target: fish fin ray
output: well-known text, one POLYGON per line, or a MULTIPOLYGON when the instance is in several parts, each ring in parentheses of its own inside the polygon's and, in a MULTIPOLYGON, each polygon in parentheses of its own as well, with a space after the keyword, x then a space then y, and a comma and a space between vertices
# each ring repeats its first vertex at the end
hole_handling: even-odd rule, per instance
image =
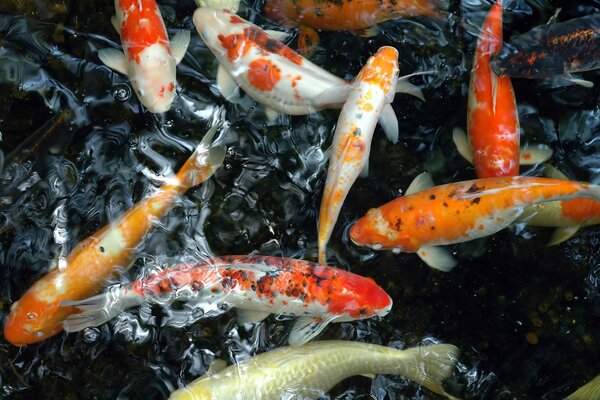
POLYGON ((121 34, 120 30, 120 25, 118 20, 115 14, 111 18, 111 23, 113 27, 119 35, 121 34))
POLYGON ((227 362, 225 360, 221 359, 215 359, 213 363, 209 366, 207 373, 207 375, 213 375, 217 374, 228 366, 227 362))
POLYGON ((190 31, 185 30, 177 33, 170 41, 170 46, 172 55, 175 60, 176 64, 180 63, 185 55, 189 46, 190 40, 190 31))
POLYGON ((434 184, 430 174, 427 172, 423 172, 415 177, 407 189, 406 188, 405 196, 413 194, 434 187, 434 184))
POLYGON ((397 117, 391 105, 392 104, 387 103, 383 108, 380 116, 379 123, 384 131, 389 141, 395 144, 398 140, 399 134, 399 130, 397 117))
POLYGON ((547 25, 552 25, 556 23, 558 19, 558 16, 560 12, 562 9, 561 7, 558 7, 555 12, 548 20, 546 24, 547 25))
POLYGON ((453 141, 456 147, 459 154, 466 160, 473 165, 473 151, 469 140, 465 132, 461 128, 455 127, 453 130, 453 141))
POLYGON ((567 400, 600 400, 600 375, 599 375, 564 399, 567 400))
POLYGON ((230 74, 220 65, 219 66, 217 72, 216 83, 222 96, 229 101, 238 95, 237 91, 238 89, 238 85, 230 74))
POLYGON ((556 228, 552 234, 550 239, 547 244, 547 246, 553 246, 561 243, 568 240, 578 232, 581 226, 577 225, 572 227, 562 227, 556 228))
POLYGON ((555 179, 562 180, 566 180, 566 181, 570 180, 564 173, 555 167, 547 163, 544 167, 543 174, 545 177, 555 179))
POLYGON ((578 85, 587 88, 591 88, 594 86, 593 82, 582 79, 577 78, 570 74, 566 74, 558 76, 552 78, 551 81, 552 86, 561 87, 561 86, 578 85))
POLYGON ((553 150, 548 146, 544 144, 527 144, 520 149, 520 165, 534 165, 542 163, 546 161, 551 158, 553 154, 553 150))
POLYGON ((110 68, 127 76, 127 61, 125 55, 122 51, 116 49, 110 48, 106 48, 98 51, 98 56, 101 62, 110 68))
POLYGON ((369 38, 377 36, 380 32, 381 30, 378 25, 372 25, 372 26, 357 30, 354 32, 359 36, 360 36, 364 38, 369 38))
POLYGON ((261 311, 253 310, 240 309, 236 309, 237 317, 237 321, 238 325, 251 324, 263 321, 265 319, 270 315, 270 312, 261 311))
POLYGON ((299 317, 294 323, 288 339, 288 344, 292 347, 299 347, 311 340, 324 330, 331 320, 327 321, 320 318, 310 317, 299 317))
POLYGON ((341 85, 335 86, 325 90, 315 98, 314 103, 318 108, 323 108, 330 105, 337 105, 345 103, 351 90, 352 86, 351 84, 341 85))
POLYGON ((402 93, 406 94, 411 95, 418 98, 423 101, 425 101, 422 91, 419 87, 407 81, 401 81, 400 79, 397 81, 395 93, 402 93))
POLYGON ((448 272, 458 265, 457 261, 452 257, 447 249, 439 246, 422 246, 418 249, 417 254, 421 260, 425 262, 429 266, 433 268, 444 272, 448 272))

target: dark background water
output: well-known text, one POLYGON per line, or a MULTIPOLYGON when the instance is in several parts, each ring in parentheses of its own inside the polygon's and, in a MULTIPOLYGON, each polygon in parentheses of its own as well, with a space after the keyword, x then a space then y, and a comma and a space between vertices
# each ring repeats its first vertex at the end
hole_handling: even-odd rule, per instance
MULTIPOLYGON (((190 48, 178 70, 179 96, 170 112, 158 117, 143 111, 126 78, 100 64, 97 49, 121 46, 111 25, 112 1, 82 1, 2 0, 0 13, 0 324, 4 322, 10 306, 37 279, 45 274, 53 257, 68 253, 78 242, 117 217, 160 184, 160 177, 179 167, 201 139, 214 115, 223 107, 232 126, 225 138, 228 148, 225 164, 208 183, 190 191, 146 238, 125 281, 147 270, 211 252, 218 255, 256 253, 316 260, 316 219, 326 172, 325 150, 329 147, 338 111, 327 111, 267 124, 262 107, 246 96, 237 104, 226 103, 214 86, 217 63, 196 34, 191 19, 194 1, 159 1, 171 37, 179 28, 193 31, 190 48)), ((429 269, 413 254, 378 253, 351 245, 347 233, 348 225, 367 211, 397 196, 424 169, 439 183, 474 178, 474 169, 458 156, 450 138, 453 126, 465 126, 468 81, 476 35, 490 4, 483 0, 453 1, 446 22, 417 18, 384 22, 380 36, 366 39, 345 32, 325 33, 312 61, 349 80, 381 45, 393 45, 399 49, 401 74, 434 69, 440 73, 412 80, 423 88, 427 102, 399 94, 393 104, 400 121, 400 142, 392 146, 378 128, 372 146, 369 177, 357 180, 346 201, 330 243, 331 260, 353 272, 373 277, 394 299, 394 310, 384 319, 331 325, 321 337, 349 339, 396 346, 442 341, 461 347, 461 363, 447 385, 449 392, 467 399, 559 399, 600 373, 600 294, 600 239, 598 227, 586 228, 561 246, 545 247, 551 229, 514 227, 484 239, 451 247, 461 264, 449 274, 429 269)), ((166 309, 144 307, 127 311, 108 324, 76 334, 61 334, 39 344, 17 349, 0 338, 0 399, 159 399, 204 373, 213 359, 239 360, 284 344, 291 321, 272 317, 249 331, 236 326, 233 313, 203 321, 182 304, 166 309)), ((525 141, 548 143, 555 152, 552 163, 575 179, 600 183, 600 145, 599 72, 581 74, 596 84, 594 88, 554 87, 543 81, 513 80, 525 141)), ((561 6, 560 20, 600 12, 600 1, 517 1, 505 1, 505 39, 543 23, 561 6)), ((424 399, 436 397, 402 377, 377 377, 373 382, 361 376, 341 383, 330 394, 331 398, 424 399)), ((266 28, 276 27, 261 16, 262 3, 243 4, 239 14, 266 28)))

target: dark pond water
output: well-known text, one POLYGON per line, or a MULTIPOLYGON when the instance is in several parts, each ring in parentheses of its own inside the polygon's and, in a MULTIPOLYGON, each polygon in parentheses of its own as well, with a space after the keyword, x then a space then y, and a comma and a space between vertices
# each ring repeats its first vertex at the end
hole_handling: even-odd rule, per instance
MULTIPOLYGON (((325 151, 330 144, 338 111, 329 111, 267 124, 262 107, 245 96, 239 104, 226 103, 214 86, 216 62, 195 32, 190 16, 195 8, 193 0, 167 0, 159 2, 171 36, 179 29, 192 30, 191 48, 178 68, 179 96, 170 112, 157 117, 142 110, 125 77, 101 65, 96 50, 118 46, 118 37, 111 26, 112 1, 3 0, 0 6, 0 320, 3 324, 11 304, 46 271, 52 259, 71 250, 78 242, 112 220, 160 184, 160 177, 181 165, 221 107, 232 126, 225 138, 228 148, 225 164, 205 185, 190 191, 141 245, 133 266, 123 279, 135 279, 142 271, 211 252, 218 255, 256 253, 316 260, 316 219, 326 172, 325 151)), ((457 153, 450 138, 453 126, 465 126, 469 72, 477 33, 490 3, 483 0, 452 1, 447 22, 416 18, 385 23, 379 36, 367 39, 346 32, 324 34, 312 61, 349 80, 381 45, 393 45, 399 49, 401 74, 434 69, 440 73, 412 80, 423 88, 427 103, 399 94, 393 106, 399 116, 401 141, 392 146, 378 128, 373 141, 369 178, 358 180, 345 203, 330 245, 330 253, 339 266, 374 278, 394 299, 394 310, 384 319, 330 325, 321 337, 410 346, 434 340, 452 343, 461 348, 461 363, 447 384, 449 392, 466 399, 554 399, 563 397, 600 372, 600 230, 588 227, 563 245, 546 248, 551 229, 514 227, 488 238, 451 247, 461 263, 451 274, 428 269, 414 254, 377 253, 350 244, 347 233, 348 225, 369 210, 397 196, 423 169, 432 173, 437 184, 474 178, 474 170, 457 153)), ((272 317, 249 331, 236 326, 233 314, 198 322, 183 305, 166 310, 146 307, 130 310, 108 324, 76 334, 62 334, 36 345, 16 349, 0 337, 0 399, 159 399, 204 373, 214 358, 235 360, 282 345, 290 322, 272 317)), ((594 88, 554 87, 542 81, 514 80, 524 141, 548 143, 555 152, 552 163, 575 179, 600 183, 600 72, 587 72, 583 77, 596 83, 594 88)), ((546 22, 558 6, 563 8, 559 20, 600 12, 600 1, 505 1, 505 38, 546 22)), ((374 381, 361 377, 345 381, 330 392, 330 398, 427 399, 436 397, 401 377, 377 377, 374 381)), ((275 27, 261 16, 262 3, 243 4, 239 14, 264 27, 275 27)))

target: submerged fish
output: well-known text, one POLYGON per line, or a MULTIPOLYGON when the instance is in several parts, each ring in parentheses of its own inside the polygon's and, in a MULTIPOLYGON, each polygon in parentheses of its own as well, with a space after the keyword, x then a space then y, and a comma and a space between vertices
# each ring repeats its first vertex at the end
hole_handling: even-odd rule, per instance
POLYGON ((561 76, 570 81, 588 87, 594 86, 592 82, 573 78, 569 73, 587 71, 600 68, 600 13, 559 23, 539 26, 530 31, 519 36, 509 43, 505 44, 501 51, 492 57, 491 66, 495 73, 518 78, 531 78, 535 79, 561 76))
POLYGON ((315 29, 330 31, 337 31, 344 30, 357 32, 365 36, 374 36, 377 32, 376 24, 384 22, 392 19, 422 15, 437 18, 441 18, 440 10, 446 10, 448 6, 448 1, 428 0, 300 0, 267 0, 264 9, 265 14, 274 21, 280 24, 295 28, 300 27, 298 46, 304 54, 309 52, 310 48, 319 43, 319 36, 315 29))
POLYGON ((375 55, 370 58, 353 82, 353 88, 340 114, 333 139, 331 156, 319 216, 318 233, 319 263, 326 264, 326 247, 340 212, 343 203, 351 187, 361 172, 366 176, 368 169, 368 160, 373 133, 378 121, 390 131, 395 132, 393 139, 397 140, 398 132, 398 123, 394 112, 390 105, 393 100, 399 71, 398 64, 398 53, 395 48, 386 46, 381 48, 375 55))
POLYGON ((137 246, 145 235, 172 206, 179 197, 189 189, 208 179, 223 162, 225 152, 223 147, 211 147, 211 142, 217 128, 213 127, 205 136, 201 143, 175 176, 170 179, 152 195, 144 199, 128 210, 120 217, 80 243, 66 258, 66 265, 52 265, 49 273, 40 279, 12 306, 4 327, 4 336, 7 341, 15 345, 23 345, 39 342, 62 331, 62 322, 76 309, 61 306, 61 301, 82 299, 94 294, 102 288, 107 278, 128 266, 137 246))
POLYGON ((401 350, 377 345, 348 341, 318 341, 296 348, 286 347, 278 348, 243 361, 220 370, 216 368, 188 385, 172 393, 169 400, 232 399, 244 400, 265 399, 318 399, 339 382, 352 376, 379 374, 402 375, 438 394, 453 398, 444 391, 442 381, 450 375, 456 363, 459 351, 455 346, 447 344, 430 345, 401 350))
MULTIPOLYGON (((293 115, 304 115, 326 108, 342 108, 351 88, 351 83, 328 72, 307 60, 279 41, 255 25, 226 10, 217 10, 205 8, 200 8, 195 11, 193 19, 200 36, 219 62, 217 77, 217 83, 223 96, 229 98, 233 95, 238 85, 251 97, 267 107, 266 112, 269 119, 276 117, 278 113, 293 115)), ((398 88, 415 87, 406 82, 398 88)))
POLYGON ((417 177, 404 196, 398 198, 380 207, 371 210, 350 228, 350 238, 354 243, 376 249, 392 249, 397 252, 416 252, 429 266, 447 272, 456 266, 456 260, 443 248, 438 246, 459 243, 490 235, 497 232, 511 224, 524 212, 525 207, 545 202, 578 198, 592 198, 600 201, 600 186, 584 183, 543 178, 517 176, 481 179, 448 184, 435 187, 426 172, 417 177))
POLYGON ((204 315, 208 316, 211 310, 218 314, 231 307, 235 308, 238 314, 238 323, 249 323, 261 321, 272 314, 299 316, 292 329, 288 343, 294 347, 304 344, 320 333, 331 322, 344 322, 386 315, 392 307, 392 299, 372 279, 363 277, 344 270, 300 260, 262 256, 227 256, 215 258, 202 264, 182 264, 164 270, 126 286, 114 286, 106 293, 85 300, 66 302, 62 304, 78 308, 82 313, 72 315, 63 323, 66 331, 77 331, 90 326, 97 326, 111 319, 123 310, 147 302, 164 304, 170 300, 197 300, 208 303, 204 315))
POLYGON ((176 66, 182 59, 187 49, 190 39, 190 31, 183 31, 174 36, 170 44, 160 11, 155 0, 115 0, 115 7, 116 15, 112 17, 111 21, 114 27, 120 35, 124 53, 115 49, 101 49, 98 54, 101 61, 109 67, 129 77, 134 91, 142 104, 150 111, 154 113, 160 113, 169 110, 175 96, 176 74, 176 66))

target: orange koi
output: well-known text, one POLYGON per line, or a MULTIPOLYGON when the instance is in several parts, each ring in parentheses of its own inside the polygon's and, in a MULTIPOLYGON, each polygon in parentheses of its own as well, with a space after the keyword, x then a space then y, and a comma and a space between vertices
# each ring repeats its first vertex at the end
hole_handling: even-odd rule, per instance
POLYGON ((112 17, 111 21, 116 31, 120 34, 123 48, 126 53, 113 49, 103 49, 99 51, 98 56, 105 65, 129 77, 134 91, 140 101, 150 112, 159 113, 169 111, 175 95, 176 75, 176 66, 182 59, 187 49, 190 39, 189 31, 180 32, 169 42, 165 26, 159 9, 155 0, 115 0, 116 15, 112 17))
POLYGON ((182 264, 160 271, 126 286, 114 285, 105 293, 85 300, 64 302, 63 305, 73 306, 83 312, 68 317, 64 323, 65 330, 70 332, 101 324, 109 320, 125 309, 147 302, 163 304, 176 300, 198 300, 196 307, 200 307, 204 312, 203 316, 219 315, 230 308, 235 308, 238 314, 238 324, 260 322, 271 314, 287 315, 299 317, 292 328, 289 339, 290 346, 300 346, 314 338, 331 322, 345 322, 386 315, 392 307, 392 299, 370 278, 365 278, 347 271, 306 261, 257 255, 251 256, 231 256, 217 257, 199 264, 182 264))
POLYGON ((176 175, 171 178, 155 193, 136 204, 120 217, 80 243, 66 258, 66 265, 53 265, 50 272, 39 280, 12 306, 4 327, 4 336, 8 342, 18 346, 39 342, 62 331, 62 321, 76 310, 71 307, 63 307, 59 304, 63 301, 83 299, 99 291, 103 286, 107 278, 117 273, 120 269, 127 268, 134 254, 135 249, 147 233, 172 206, 179 197, 189 189, 207 180, 222 163, 225 153, 223 147, 211 147, 210 143, 217 129, 212 127, 195 151, 176 175))
POLYGON ((355 244, 371 247, 376 250, 383 249, 392 249, 397 252, 414 252, 430 266, 443 271, 448 271, 456 266, 456 261, 442 248, 437 246, 459 243, 487 236, 497 232, 514 222, 524 211, 525 207, 552 201, 585 198, 600 200, 600 186, 584 183, 545 178, 516 176, 479 179, 455 183, 434 187, 428 174, 424 173, 417 177, 407 191, 407 195, 398 198, 376 209, 372 209, 350 228, 350 237, 355 244))
POLYGON ((445 10, 449 7, 446 1, 424 0, 273 0, 267 0, 264 11, 269 18, 279 24, 294 28, 300 28, 298 47, 305 54, 309 52, 311 47, 318 44, 319 38, 316 29, 327 31, 337 31, 342 30, 360 32, 365 36, 372 36, 377 33, 376 24, 393 19, 417 16, 421 15, 440 19, 442 16, 439 10, 445 10))

